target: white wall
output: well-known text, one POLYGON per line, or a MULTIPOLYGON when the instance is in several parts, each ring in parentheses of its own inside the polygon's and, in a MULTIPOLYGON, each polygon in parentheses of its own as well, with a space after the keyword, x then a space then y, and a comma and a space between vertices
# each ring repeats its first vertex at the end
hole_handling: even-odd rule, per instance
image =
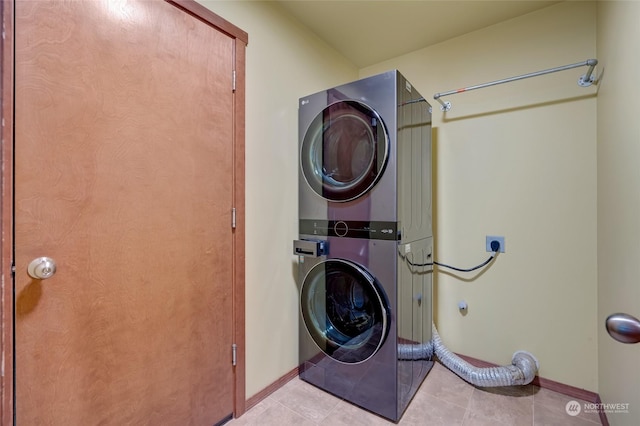
POLYGON ((577 86, 578 77, 587 71, 584 67, 447 97, 454 107, 444 115, 432 98, 435 93, 596 58, 596 2, 565 2, 360 70, 360 78, 397 67, 434 106, 436 240, 436 260, 465 268, 480 263, 489 255, 484 251, 485 235, 504 235, 506 250, 484 274, 452 274, 441 269, 435 276, 437 325, 444 343, 453 351, 498 364, 510 364, 512 352, 527 349, 541 361, 539 376, 592 391, 598 391, 597 356, 596 97, 596 87, 584 88, 577 86), (463 299, 469 304, 468 315, 462 316, 456 303, 463 299))
POLYGON ((292 253, 292 241, 298 237, 298 206, 297 175, 298 159, 297 115, 298 99, 305 95, 356 79, 358 69, 297 23, 287 18, 278 7, 266 2, 198 0, 205 6, 248 33, 246 88, 246 347, 246 391, 249 398, 298 365, 298 293, 296 285, 296 260, 292 253))
POLYGON ((616 342, 607 335, 604 324, 607 315, 623 311, 640 319, 640 193, 640 122, 638 118, 640 111, 640 88, 636 83, 640 62, 640 2, 607 1, 598 3, 597 16, 597 49, 604 71, 598 97, 598 267, 599 394, 604 403, 629 404, 629 413, 608 412, 607 417, 612 425, 640 425, 640 376, 638 365, 640 358, 640 344, 628 345, 616 342))

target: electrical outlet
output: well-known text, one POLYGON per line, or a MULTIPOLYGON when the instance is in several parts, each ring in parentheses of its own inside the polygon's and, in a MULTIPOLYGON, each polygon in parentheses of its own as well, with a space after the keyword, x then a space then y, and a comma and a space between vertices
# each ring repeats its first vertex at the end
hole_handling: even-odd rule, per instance
POLYGON ((504 236, 486 236, 486 251, 489 252, 494 252, 491 247, 491 242, 496 241, 500 244, 499 249, 500 254, 505 252, 505 241, 504 236))

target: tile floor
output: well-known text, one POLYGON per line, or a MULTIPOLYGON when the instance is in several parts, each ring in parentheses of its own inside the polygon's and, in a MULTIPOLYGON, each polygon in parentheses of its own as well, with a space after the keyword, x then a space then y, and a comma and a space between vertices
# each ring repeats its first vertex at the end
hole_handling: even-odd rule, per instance
MULTIPOLYGON (((568 401, 576 400, 584 407, 584 401, 534 386, 478 389, 468 384, 440 364, 436 363, 400 420, 399 425, 488 426, 517 426, 521 425, 538 426, 570 426, 575 425, 592 426, 601 424, 598 414, 582 412, 574 417, 567 414, 565 408, 568 401)), ((358 426, 393 425, 393 423, 354 406, 295 378, 248 411, 241 417, 226 423, 231 426, 283 426, 290 425, 311 426, 315 425, 332 426, 358 426)))

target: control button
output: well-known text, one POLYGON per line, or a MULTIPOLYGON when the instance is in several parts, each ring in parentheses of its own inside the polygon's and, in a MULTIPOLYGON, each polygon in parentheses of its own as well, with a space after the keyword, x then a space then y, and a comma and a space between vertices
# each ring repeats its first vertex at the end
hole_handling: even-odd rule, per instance
POLYGON ((346 236, 349 230, 348 225, 343 221, 339 221, 335 223, 334 227, 334 231, 337 236, 342 237, 346 236))

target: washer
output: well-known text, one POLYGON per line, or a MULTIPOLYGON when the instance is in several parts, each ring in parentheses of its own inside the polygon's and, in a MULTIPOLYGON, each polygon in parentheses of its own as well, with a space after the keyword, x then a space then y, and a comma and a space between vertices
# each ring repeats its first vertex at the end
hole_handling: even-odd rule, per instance
POLYGON ((431 304, 432 284, 432 267, 410 265, 430 263, 432 259, 432 238, 427 238, 408 244, 401 244, 397 241, 346 237, 303 236, 295 245, 299 258, 300 294, 300 324, 299 328, 300 378, 336 396, 395 422, 399 420, 433 364, 432 359, 408 360, 398 359, 398 345, 415 345, 420 348, 431 339, 432 308, 431 304))
POLYGON ((401 74, 395 70, 300 98, 299 239, 294 242, 294 252, 298 257, 300 304, 299 348, 300 358, 300 378, 343 399, 395 422, 399 421, 411 399, 433 365, 432 359, 407 360, 399 359, 399 345, 412 345, 420 347, 431 340, 432 304, 431 148, 431 107, 401 74))

